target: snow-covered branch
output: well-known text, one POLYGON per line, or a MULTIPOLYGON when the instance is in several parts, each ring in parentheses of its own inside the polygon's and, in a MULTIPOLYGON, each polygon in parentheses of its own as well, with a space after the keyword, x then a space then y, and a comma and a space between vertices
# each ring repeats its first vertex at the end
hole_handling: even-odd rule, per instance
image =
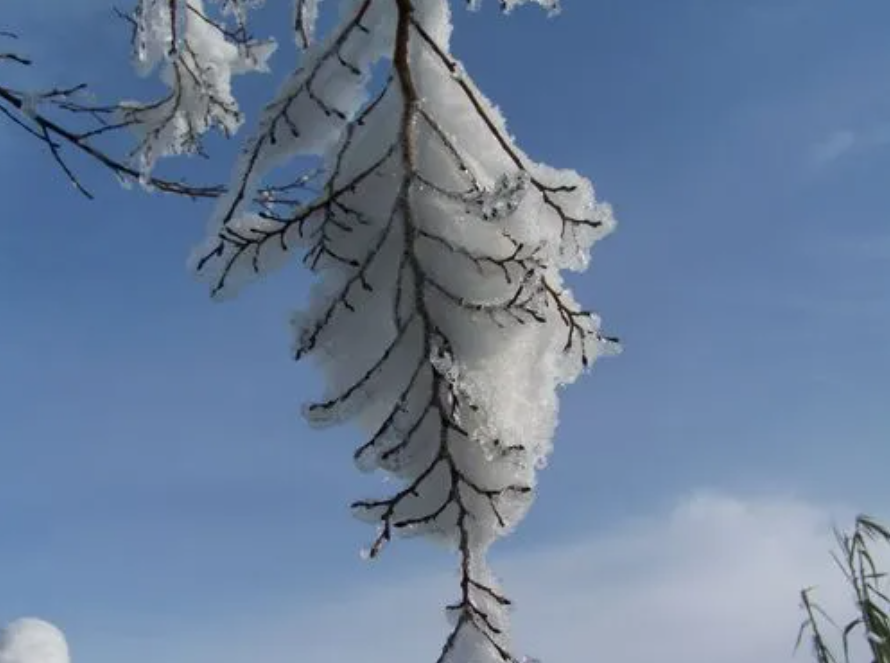
MULTIPOLYGON (((169 92, 161 98, 148 103, 130 102, 108 105, 95 105, 85 83, 63 89, 21 90, 0 81, 0 115, 42 142, 71 183, 87 197, 93 197, 66 158, 66 149, 81 153, 114 173, 122 182, 139 181, 150 189, 197 198, 217 198, 225 190, 219 186, 202 186, 160 178, 151 173, 157 159, 168 155, 200 153, 202 137, 211 129, 218 129, 228 136, 235 132, 243 119, 231 89, 232 78, 240 74, 266 71, 267 58, 274 50, 274 42, 251 39, 247 29, 247 10, 257 3, 251 0, 214 0, 219 7, 215 15, 207 12, 201 0, 142 0, 131 15, 117 14, 131 25, 134 60, 140 73, 146 74, 158 67, 169 92), (123 131, 133 132, 138 143, 127 157, 117 157, 101 142, 104 136, 123 131)), ((0 50, 0 65, 32 66, 31 60, 17 52, 0 50)), ((0 40, 17 40, 17 34, 2 32, 0 40)))
MULTIPOLYGON (((451 53, 449 0, 341 0, 340 19, 326 35, 316 35, 320 0, 294 0, 292 24, 301 59, 262 113, 226 188, 194 189, 156 179, 151 170, 160 156, 201 152, 201 138, 213 128, 232 135, 243 119, 230 85, 237 74, 265 71, 274 44, 250 37, 248 17, 257 0, 190 0, 140 0, 130 21, 136 64, 142 73, 158 70, 168 92, 156 101, 98 109, 75 100, 76 89, 29 96, 0 87, 0 110, 44 142, 72 181, 78 181, 61 157, 59 137, 122 176, 142 179, 161 190, 217 197, 206 239, 195 251, 191 264, 216 297, 230 296, 251 280, 265 276, 297 254, 319 278, 306 311, 294 317, 295 358, 312 358, 324 374, 327 391, 304 411, 314 427, 355 421, 367 436, 354 453, 361 471, 381 471, 400 480, 391 495, 354 502, 354 514, 378 527, 366 556, 376 558, 396 535, 424 535, 441 541, 458 553, 460 577, 457 598, 447 609, 451 625, 437 663, 516 663, 509 638, 508 599, 485 561, 489 547, 519 523, 533 499, 538 473, 551 450, 558 409, 557 388, 575 380, 598 356, 617 347, 615 340, 602 335, 597 317, 579 305, 563 281, 563 270, 586 270, 592 245, 615 227, 610 207, 597 201, 590 181, 573 171, 555 169, 531 160, 508 134, 504 120, 451 53), (119 128, 138 136, 132 165, 111 159, 91 141, 119 128), (92 117, 99 126, 75 133, 41 114, 44 106, 92 117), (269 183, 286 171, 286 184, 269 183)), ((555 0, 531 0, 553 13, 560 8, 555 0)), ((26 64, 20 56, 0 55, 0 64, 26 64)), ((507 12, 524 0, 500 0, 507 12)))
POLYGON ((509 645, 507 611, 509 603, 484 561, 488 547, 520 521, 533 496, 537 471, 550 451, 557 410, 556 390, 615 343, 601 334, 597 318, 579 306, 561 280, 561 269, 584 270, 591 245, 615 226, 609 207, 596 202, 590 183, 575 172, 556 170, 530 160, 509 137, 502 118, 448 51, 450 24, 446 1, 358 0, 346 3, 341 22, 326 39, 308 45, 303 63, 267 108, 193 263, 217 296, 229 294, 246 281, 274 270, 297 247, 320 280, 308 312, 295 317, 296 357, 313 356, 328 379, 325 398, 304 408, 310 424, 322 427, 354 419, 369 435, 354 455, 361 470, 381 470, 402 480, 402 487, 390 496, 354 502, 355 515, 379 527, 366 555, 376 557, 396 534, 425 534, 443 541, 458 551, 461 577, 458 599, 448 608, 452 626, 438 662, 515 661, 509 645), (273 197, 260 206, 251 203, 266 174, 298 155, 318 157, 323 165, 314 193, 291 201, 273 197), (372 95, 371 67, 384 58, 391 70, 372 95))
MULTIPOLYGON (((222 186, 203 186, 151 176, 126 159, 116 157, 98 143, 102 136, 118 131, 133 124, 120 118, 120 108, 115 105, 99 105, 94 102, 86 84, 79 84, 74 86, 39 90, 23 89, 3 83, 4 65, 33 66, 32 60, 18 50, 0 51, 0 118, 5 119, 41 143, 74 187, 87 198, 94 197, 69 162, 66 154, 71 151, 85 156, 113 173, 123 182, 141 180, 156 190, 196 198, 218 197, 222 192, 222 186)), ((10 32, 0 32, 0 43, 18 40, 18 36, 10 32)))
POLYGON ((121 109, 121 123, 133 127, 140 139, 134 151, 142 173, 149 173, 158 158, 172 154, 201 153, 201 139, 208 130, 215 127, 230 137, 241 125, 243 118, 231 89, 232 78, 238 74, 267 71, 267 59, 275 49, 274 41, 255 41, 249 37, 246 26, 247 4, 242 0, 224 0, 220 2, 224 15, 231 15, 234 26, 214 19, 205 10, 202 0, 142 0, 132 17, 134 57, 139 72, 146 74, 161 65, 161 78, 170 89, 167 95, 151 103, 125 103, 121 109))

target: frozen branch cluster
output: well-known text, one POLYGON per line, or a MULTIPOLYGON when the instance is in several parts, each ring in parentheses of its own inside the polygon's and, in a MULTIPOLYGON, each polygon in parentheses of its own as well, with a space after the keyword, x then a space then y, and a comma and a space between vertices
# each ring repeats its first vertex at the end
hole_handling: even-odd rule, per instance
MULTIPOLYGON (((195 251, 192 264, 216 297, 228 296, 297 255, 319 276, 310 306, 294 319, 296 358, 311 357, 325 375, 327 390, 319 401, 305 406, 305 416, 316 427, 356 421, 368 436, 354 453, 358 468, 398 477, 400 487, 388 496, 354 502, 354 514, 378 527, 366 556, 376 558, 395 535, 427 535, 458 551, 459 591, 448 612, 452 625, 437 663, 516 662, 509 640, 508 601, 485 561, 489 546, 521 521, 533 497, 537 472, 550 454, 558 407, 557 388, 572 381, 615 342, 601 334, 597 317, 577 304, 561 273, 586 269, 592 245, 615 227, 610 208, 596 201, 590 182, 578 174, 534 162, 514 144, 502 117, 449 52, 450 10, 448 0, 341 0, 339 21, 325 36, 315 39, 320 0, 294 0, 293 27, 302 60, 265 109, 212 216, 206 241, 195 251), (282 185, 269 184, 272 173, 312 164, 282 185)), ((213 20, 198 0, 142 0, 132 20, 138 65, 143 69, 159 66, 170 95, 151 105, 126 105, 121 120, 139 135, 138 165, 145 180, 158 156, 198 151, 202 134, 213 127, 231 134, 242 120, 229 83, 235 74, 264 70, 273 46, 247 36, 248 0, 217 0, 213 20)), ((559 9, 554 0, 534 0, 550 12, 559 9)), ((500 0, 505 11, 525 0, 500 0)))
POLYGON ((122 121, 133 128, 140 137, 135 153, 142 173, 150 171, 157 159, 166 155, 196 153, 201 151, 200 139, 211 128, 218 128, 227 135, 233 134, 242 123, 242 115, 231 90, 232 78, 238 74, 268 71, 267 60, 274 50, 274 41, 254 41, 248 37, 246 26, 247 3, 236 1, 221 2, 225 13, 231 15, 234 25, 216 21, 206 13, 202 1, 142 0, 132 18, 134 58, 138 71, 144 75, 160 66, 161 78, 170 90, 167 95, 149 104, 129 103, 121 106, 122 121))
MULTIPOLYGON (((87 198, 94 197, 70 164, 66 150, 81 154, 110 171, 125 185, 137 180, 158 191, 196 198, 212 198, 220 195, 222 188, 215 186, 199 186, 152 176, 149 171, 153 158, 149 158, 154 134, 164 133, 165 153, 185 152, 185 147, 198 144, 183 139, 184 132, 170 130, 158 122, 162 110, 169 115, 171 125, 184 117, 186 91, 176 84, 169 98, 150 105, 131 104, 97 105, 86 84, 37 90, 7 84, 4 79, 9 67, 32 67, 33 61, 17 49, 19 39, 16 33, 0 30, 0 116, 25 132, 42 144, 74 187, 87 198), (101 145, 102 138, 126 129, 132 129, 146 137, 130 156, 143 156, 136 160, 116 157, 101 145)), ((195 128, 205 132, 210 124, 206 123, 195 128)), ((135 20, 127 17, 135 27, 135 20)))

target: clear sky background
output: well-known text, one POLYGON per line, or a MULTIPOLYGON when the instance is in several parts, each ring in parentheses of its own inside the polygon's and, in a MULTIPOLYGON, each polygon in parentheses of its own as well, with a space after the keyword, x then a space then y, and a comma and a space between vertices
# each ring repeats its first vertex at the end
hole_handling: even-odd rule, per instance
MULTIPOLYGON (((534 158, 587 173, 619 217, 618 232, 596 247, 592 269, 572 282, 579 299, 601 314, 607 331, 624 339, 624 355, 599 361, 590 375, 565 392, 555 454, 541 478, 540 497, 519 531, 496 550, 507 586, 516 601, 520 648, 549 662, 594 661, 693 663, 788 662, 796 632, 796 589, 820 582, 829 605, 842 597, 828 559, 831 523, 859 510, 888 515, 890 443, 890 6, 885 0, 569 0, 554 21, 528 6, 503 19, 489 0, 478 14, 455 7, 454 52, 505 114, 522 147, 534 158)), ((446 626, 440 609, 453 590, 453 558, 421 541, 397 544, 370 565, 357 554, 374 532, 349 517, 348 502, 382 489, 380 478, 362 478, 350 464, 356 431, 311 432, 299 417, 299 404, 321 391, 312 369, 289 361, 288 313, 304 303, 310 275, 291 269, 223 304, 215 304, 185 269, 186 256, 202 235, 208 207, 120 189, 106 174, 75 160, 99 200, 82 200, 33 142, 0 123, 0 623, 22 615, 44 616, 67 631, 77 663, 235 663, 433 661, 446 626)), ((19 31, 40 67, 31 82, 91 82, 105 100, 147 92, 127 69, 126 31, 101 0, 2 0, 0 27, 19 31)), ((268 75, 241 84, 250 109, 266 101, 278 77, 268 75)), ((227 151, 215 143, 217 162, 173 167, 218 180, 228 172, 227 151)), ((270 0, 256 33, 274 26, 280 0, 270 0)), ((286 41, 274 61, 280 76, 293 57, 286 41)))

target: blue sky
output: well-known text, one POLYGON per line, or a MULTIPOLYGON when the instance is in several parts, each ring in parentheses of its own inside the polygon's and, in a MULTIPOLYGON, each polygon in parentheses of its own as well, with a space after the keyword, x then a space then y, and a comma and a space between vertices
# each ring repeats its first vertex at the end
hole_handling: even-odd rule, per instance
MULTIPOLYGON (((515 580, 523 642, 546 662, 561 660, 570 637, 539 616, 542 604, 569 605, 607 643, 592 650, 628 662, 647 658, 608 629, 601 594, 651 607, 646 588, 614 585, 613 569, 633 564, 656 568, 651 586, 682 587, 699 556, 674 541, 727 539, 721 527, 738 522, 747 537, 717 551, 727 565, 750 565, 750 615, 771 611, 756 654, 789 653, 796 619, 793 590, 823 568, 795 554, 809 546, 828 547, 829 513, 886 512, 890 381, 890 199, 890 6, 883 0, 755 0, 716 2, 705 0, 565 0, 563 15, 551 21, 530 7, 501 19, 490 0, 478 15, 456 8, 455 53, 504 113, 525 151, 541 161, 581 170, 616 208, 619 230, 596 248, 591 271, 573 281, 578 297, 602 315, 606 329, 624 339, 624 355, 597 363, 591 375, 565 392, 555 454, 541 481, 540 497, 521 529, 498 550, 515 580), (526 578, 522 569, 539 567, 570 559, 583 592, 558 578, 526 578), (787 593, 761 597, 755 580, 790 576, 787 593), (637 541, 644 554, 604 554, 637 541), (699 507, 707 527, 681 525, 699 507), (762 551, 763 568, 738 550, 762 551)), ((453 559, 418 542, 405 542, 370 567, 357 554, 373 531, 349 518, 347 503, 380 488, 379 480, 360 477, 350 463, 355 431, 311 432, 299 417, 299 404, 321 391, 311 369, 289 362, 288 313, 303 304, 310 279, 298 269, 288 270, 226 304, 214 304, 185 268, 186 257, 203 232, 207 207, 119 190, 103 173, 79 164, 99 200, 83 201, 26 137, 0 125, 0 526, 0 623, 24 614, 44 615, 68 631, 78 660, 102 663, 126 659, 142 661, 241 661, 258 654, 273 660, 345 660, 364 641, 378 658, 436 651, 443 626, 437 597, 411 608, 413 643, 397 648, 371 627, 392 623, 421 577, 434 597, 453 559), (323 643, 316 634, 340 631, 350 615, 365 615, 379 604, 355 638, 323 643)), ((20 0, 4 8, 4 27, 22 30, 46 80, 90 80, 107 98, 142 91, 127 71, 124 31, 98 1, 20 0)), ((661 615, 695 615, 694 602, 668 590, 661 615)), ((692 636, 679 625, 665 633, 678 661, 699 661, 682 647, 692 636)), ((254 105, 262 103, 275 81, 257 77, 241 87, 254 105)), ((224 156, 204 170, 211 180, 228 172, 224 156)), ((701 661, 709 660, 707 634, 699 633, 701 661)), ((274 63, 284 67, 291 56, 286 44, 274 63)))

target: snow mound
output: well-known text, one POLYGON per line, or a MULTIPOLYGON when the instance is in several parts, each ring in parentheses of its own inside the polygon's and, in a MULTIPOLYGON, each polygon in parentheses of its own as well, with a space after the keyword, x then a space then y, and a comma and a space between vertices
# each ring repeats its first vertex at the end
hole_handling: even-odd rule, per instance
POLYGON ((22 618, 9 623, 0 633, 0 663, 70 663, 70 659, 68 647, 64 634, 55 626, 43 620, 35 618, 22 618))

